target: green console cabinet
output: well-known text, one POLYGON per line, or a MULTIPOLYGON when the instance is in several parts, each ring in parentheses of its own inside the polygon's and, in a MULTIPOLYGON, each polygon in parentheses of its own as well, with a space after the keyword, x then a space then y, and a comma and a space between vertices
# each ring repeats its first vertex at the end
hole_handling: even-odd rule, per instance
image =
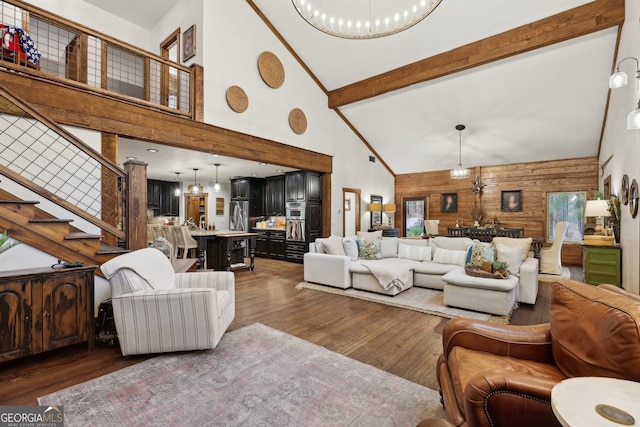
POLYGON ((621 251, 620 247, 614 246, 591 246, 583 245, 583 256, 584 278, 584 282, 594 285, 599 285, 604 283, 621 286, 621 251))

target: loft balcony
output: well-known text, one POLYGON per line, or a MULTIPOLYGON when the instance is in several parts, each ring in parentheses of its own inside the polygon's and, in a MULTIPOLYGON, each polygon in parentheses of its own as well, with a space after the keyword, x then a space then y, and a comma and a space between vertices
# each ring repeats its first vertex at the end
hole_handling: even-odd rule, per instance
POLYGON ((0 67, 39 78, 77 87, 128 102, 156 109, 190 119, 202 120, 201 104, 195 99, 202 99, 202 86, 195 83, 203 68, 197 65, 187 67, 85 27, 23 2, 15 0, 0 1, 0 30, 2 37, 2 53, 0 57, 0 67), (23 49, 19 32, 28 37, 41 55, 37 61, 32 60, 27 49, 23 49))

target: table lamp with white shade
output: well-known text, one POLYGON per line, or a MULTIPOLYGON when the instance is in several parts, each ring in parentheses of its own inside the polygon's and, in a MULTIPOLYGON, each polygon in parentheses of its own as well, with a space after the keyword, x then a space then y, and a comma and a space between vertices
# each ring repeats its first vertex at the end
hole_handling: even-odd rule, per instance
POLYGON ((595 235, 604 235, 604 217, 608 217, 611 215, 609 209, 609 204, 607 200, 597 199, 599 200, 587 200, 585 210, 585 217, 595 217, 596 219, 595 235))

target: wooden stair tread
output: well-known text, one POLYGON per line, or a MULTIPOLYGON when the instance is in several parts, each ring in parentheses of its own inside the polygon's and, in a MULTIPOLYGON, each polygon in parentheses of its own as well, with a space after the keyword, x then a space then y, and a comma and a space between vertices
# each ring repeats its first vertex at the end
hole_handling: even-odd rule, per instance
POLYGON ((102 237, 101 235, 85 233, 86 232, 71 232, 64 238, 65 240, 86 239, 101 239, 102 237))
POLYGON ((15 203, 22 204, 31 204, 33 205, 41 203, 38 201, 33 201, 13 200, 0 200, 0 204, 17 204, 15 203))
POLYGON ((49 218, 35 218, 28 221, 31 223, 68 223, 73 222, 73 219, 69 219, 49 218))
POLYGON ((122 254, 130 252, 130 250, 108 245, 103 243, 101 243, 100 248, 97 254, 101 255, 108 254, 122 254))

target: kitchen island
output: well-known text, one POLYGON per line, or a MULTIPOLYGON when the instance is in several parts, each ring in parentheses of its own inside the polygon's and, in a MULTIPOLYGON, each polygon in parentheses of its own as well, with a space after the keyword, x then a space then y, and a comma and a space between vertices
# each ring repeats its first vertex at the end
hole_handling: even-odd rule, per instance
POLYGON ((256 241, 257 233, 231 231, 229 230, 214 231, 202 230, 196 230, 191 232, 191 236, 198 241, 198 246, 199 266, 203 269, 223 270, 232 271, 240 269, 247 269, 254 270, 254 264, 256 241), (245 249, 250 260, 248 266, 245 262, 245 249))

